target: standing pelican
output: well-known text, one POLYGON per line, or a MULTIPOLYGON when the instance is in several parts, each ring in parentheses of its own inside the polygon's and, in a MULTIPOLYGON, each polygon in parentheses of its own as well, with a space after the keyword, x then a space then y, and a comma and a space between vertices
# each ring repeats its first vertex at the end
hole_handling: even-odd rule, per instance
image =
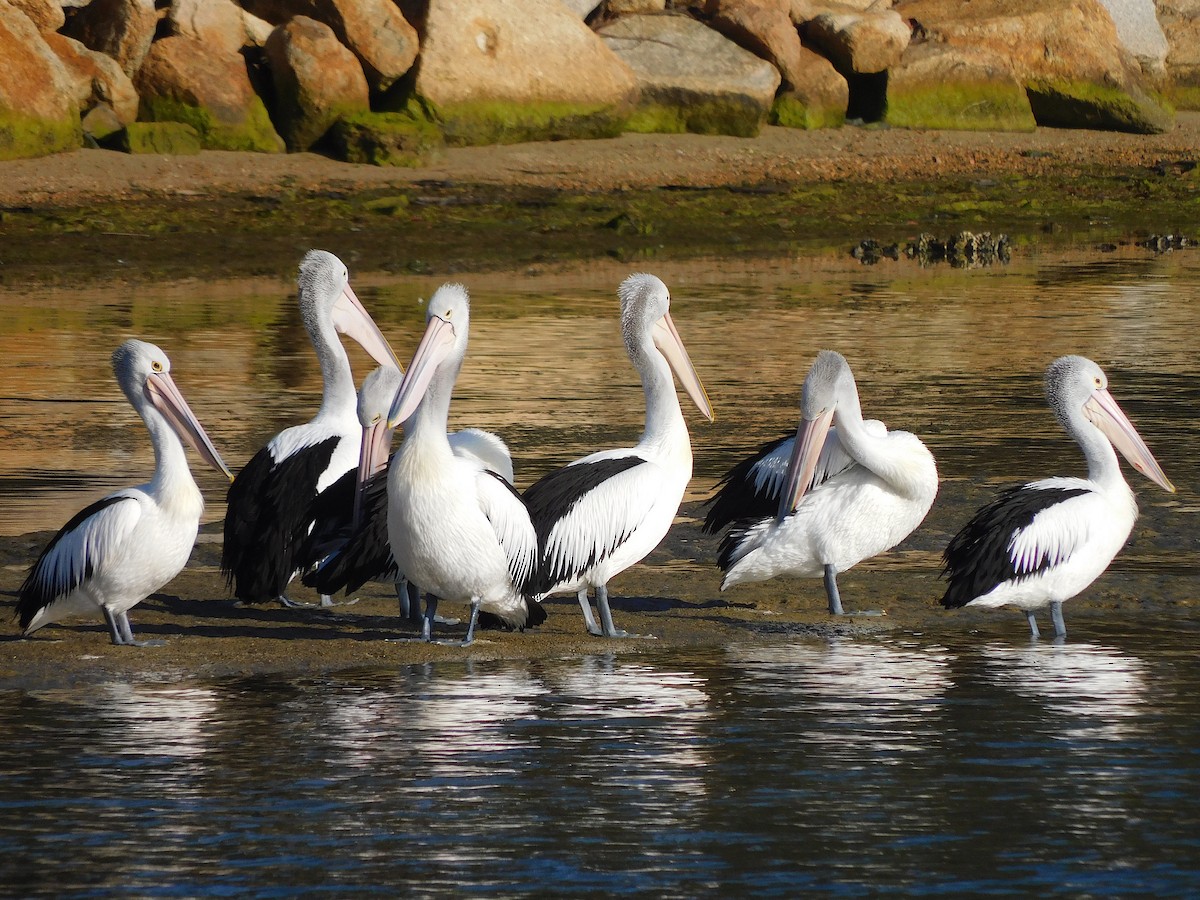
POLYGON ((652 274, 629 275, 619 288, 622 333, 628 356, 640 375, 646 401, 645 429, 636 447, 595 452, 551 473, 527 489, 524 496, 540 541, 541 559, 537 592, 540 596, 568 592, 576 593, 589 635, 609 637, 630 637, 613 626, 606 582, 650 553, 668 532, 693 469, 689 435, 672 378, 672 369, 699 410, 711 421, 713 416, 711 405, 669 314, 670 296, 666 285, 652 274), (601 623, 598 627, 588 600, 588 588, 594 588, 601 623))
MULTIPOLYGON (((362 431, 360 462, 352 525, 331 537, 322 536, 330 551, 314 551, 311 556, 324 559, 319 567, 303 577, 304 583, 327 596, 344 589, 348 595, 370 580, 394 581, 403 618, 419 618, 418 590, 398 570, 389 545, 387 529, 387 469, 393 432, 386 420, 402 382, 402 372, 390 366, 381 366, 368 375, 359 391, 358 416, 362 431)), ((457 457, 474 459, 512 485, 513 465, 507 446, 493 433, 474 428, 469 428, 447 435, 452 451, 457 457)), ((540 606, 530 607, 531 620, 525 624, 536 624, 545 618, 540 606)), ((484 612, 479 624, 490 620, 484 612)), ((500 619, 501 628, 512 624, 500 619)))
MULTIPOLYGON (((819 352, 804 383, 801 401, 801 421, 787 454, 789 460, 782 477, 771 477, 768 463, 755 473, 756 456, 725 475, 725 486, 713 499, 705 530, 718 531, 730 509, 758 509, 765 500, 736 500, 737 495, 749 492, 752 475, 759 493, 777 494, 775 515, 758 514, 736 521, 722 540, 717 561, 724 574, 722 590, 743 582, 761 581, 785 574, 803 577, 823 576, 830 613, 844 615, 836 577, 859 562, 894 547, 922 522, 937 494, 938 478, 934 457, 913 433, 889 430, 879 421, 863 419, 855 379, 844 356, 827 350, 819 352)), ((782 443, 775 450, 776 457, 784 451, 782 443)), ((759 457, 768 458, 772 453, 760 451, 759 457)))
POLYGON ((462 284, 440 286, 428 303, 427 327, 386 422, 390 429, 405 421, 406 437, 388 467, 388 537, 398 570, 429 593, 422 637, 430 640, 437 598, 471 604, 471 616, 463 646, 472 643, 480 610, 494 613, 516 627, 523 627, 530 615, 531 587, 537 556, 537 538, 522 500, 509 483, 474 457, 456 455, 447 437, 447 423, 453 388, 465 355, 469 326, 469 297, 462 284))
POLYGON ((67 616, 100 610, 108 625, 113 644, 145 646, 155 643, 134 640, 127 611, 175 577, 183 568, 194 545, 204 501, 189 469, 183 443, 188 442, 207 463, 233 478, 170 375, 170 361, 160 347, 133 338, 123 343, 111 356, 115 378, 148 429, 155 454, 155 472, 149 483, 115 492, 88 506, 68 521, 44 549, 20 588, 16 610, 24 635, 67 616))
POLYGON ((1093 582, 1107 567, 1129 537, 1138 512, 1134 496, 1123 477, 1114 447, 1140 472, 1170 493, 1175 490, 1135 429, 1107 390, 1107 376, 1095 362, 1080 356, 1062 356, 1049 365, 1044 379, 1047 402, 1066 431, 1080 445, 1088 466, 1088 479, 1060 477, 1046 479, 1006 489, 997 499, 981 509, 951 541, 944 552, 944 576, 950 581, 941 603, 945 608, 1015 606, 1025 612, 1034 639, 1040 636, 1034 612, 1049 604, 1056 637, 1066 635, 1061 605, 1093 582))
POLYGON ((296 571, 318 562, 299 553, 315 523, 315 499, 332 487, 338 494, 338 502, 325 498, 344 523, 349 521, 353 504, 353 476, 341 478, 358 467, 361 432, 356 413, 356 392, 349 361, 337 333, 353 337, 379 364, 400 367, 391 349, 349 285, 347 268, 335 255, 315 249, 304 256, 299 273, 299 304, 303 322, 318 356, 324 384, 321 408, 310 422, 282 430, 245 465, 229 489, 221 568, 240 601, 261 602, 277 598, 291 606, 283 592, 296 571))

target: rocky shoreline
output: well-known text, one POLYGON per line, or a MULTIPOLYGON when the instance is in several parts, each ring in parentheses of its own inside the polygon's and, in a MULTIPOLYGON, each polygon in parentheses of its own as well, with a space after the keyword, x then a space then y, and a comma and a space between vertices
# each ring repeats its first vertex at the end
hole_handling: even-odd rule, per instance
POLYGON ((0 72, 0 160, 103 146, 135 154, 191 155, 202 149, 272 153, 315 150, 343 161, 402 166, 430 164, 448 147, 617 136, 623 133, 689 133, 754 137, 767 123, 792 129, 835 129, 847 122, 915 129, 1028 132, 1041 125, 1149 134, 1171 130, 1175 109, 1200 109, 1200 0, 894 0, 368 0, 3 0, 0 4, 0 54, 10 62, 0 72))

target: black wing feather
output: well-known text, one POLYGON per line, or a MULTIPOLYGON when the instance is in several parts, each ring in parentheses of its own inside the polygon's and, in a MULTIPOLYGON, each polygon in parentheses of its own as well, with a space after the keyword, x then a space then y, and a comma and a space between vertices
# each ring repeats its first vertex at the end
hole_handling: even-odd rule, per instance
POLYGON ((940 604, 947 608, 958 608, 989 592, 1003 582, 1029 577, 1043 571, 1053 563, 1049 557, 1043 557, 1035 569, 1025 572, 1017 572, 1009 547, 1015 534, 1030 525, 1038 513, 1066 500, 1090 492, 1085 488, 1035 488, 1028 485, 1020 485, 1003 490, 997 499, 980 509, 968 523, 950 542, 944 552, 942 576, 950 582, 940 604))
MULTIPOLYGON (((567 514, 589 493, 611 478, 647 461, 638 456, 626 456, 567 466, 548 474, 526 490, 523 497, 536 532, 541 563, 536 567, 533 588, 535 594, 543 593, 573 574, 565 570, 564 561, 550 562, 548 550, 549 537, 556 523, 567 514)), ((593 554, 577 568, 581 571, 590 568, 617 548, 629 535, 621 535, 613 545, 593 554)))
MULTIPOLYGON (((317 568, 303 576, 303 583, 329 596, 343 589, 348 596, 370 580, 395 580, 400 574, 391 552, 387 526, 387 469, 372 476, 365 486, 361 511, 361 520, 356 528, 347 523, 332 536, 324 535, 322 545, 309 548, 306 552, 313 559, 324 559, 317 568)), ((356 479, 356 473, 352 471, 349 475, 356 479)))
POLYGON ((43 565, 62 539, 84 523, 88 519, 109 506, 128 500, 136 501, 131 496, 114 495, 103 498, 82 509, 67 522, 49 542, 30 569, 20 588, 15 611, 21 628, 25 629, 36 614, 56 599, 71 592, 94 573, 94 561, 89 557, 85 559, 82 577, 77 577, 78 573, 72 571, 65 580, 57 582, 42 570, 43 565))
POLYGON ((247 602, 266 602, 282 594, 293 574, 300 567, 297 558, 315 518, 316 485, 329 463, 340 438, 331 437, 295 453, 277 463, 273 461, 268 447, 262 448, 240 472, 228 490, 221 569, 237 598, 247 602))
POLYGON ((793 431, 761 445, 752 455, 738 463, 726 473, 717 485, 718 491, 704 504, 711 506, 702 527, 703 533, 714 534, 733 522, 749 519, 758 520, 775 514, 779 506, 779 498, 757 490, 754 469, 762 459, 774 452, 783 443, 796 436, 793 431))

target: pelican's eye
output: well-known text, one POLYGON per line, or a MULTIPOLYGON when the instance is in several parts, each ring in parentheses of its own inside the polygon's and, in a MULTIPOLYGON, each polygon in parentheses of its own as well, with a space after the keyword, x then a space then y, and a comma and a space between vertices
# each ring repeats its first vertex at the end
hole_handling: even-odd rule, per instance
POLYGON ((163 366, 161 362, 156 360, 152 362, 152 370, 157 373, 163 372, 163 366))
POLYGON ((452 309, 448 309, 443 317, 448 320, 452 318, 453 311, 452 309))
POLYGON ((371 421, 372 425, 379 423, 383 417, 379 414, 375 414, 371 421))

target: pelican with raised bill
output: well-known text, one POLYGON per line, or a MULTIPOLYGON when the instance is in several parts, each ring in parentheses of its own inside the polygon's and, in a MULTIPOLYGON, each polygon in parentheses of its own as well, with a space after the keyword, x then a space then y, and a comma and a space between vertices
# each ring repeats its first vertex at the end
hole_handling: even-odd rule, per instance
MULTIPOLYGON (((318 357, 323 381, 322 404, 312 421, 280 431, 245 465, 229 488, 221 568, 239 601, 257 603, 276 599, 293 606, 284 591, 295 574, 320 562, 302 553, 319 514, 335 516, 335 521, 322 523, 322 529, 331 533, 351 521, 355 474, 358 466, 361 434, 357 416, 357 394, 349 360, 338 334, 345 334, 357 342, 380 364, 399 368, 399 363, 386 340, 349 285, 346 266, 332 253, 313 249, 302 259, 298 281, 299 306, 304 324, 318 357), (317 511, 317 497, 322 495, 322 511, 317 511)), ((322 596, 321 605, 331 605, 330 597, 322 596)))
POLYGON ((507 481, 475 457, 456 455, 446 434, 453 389, 466 352, 470 315, 468 293, 461 284, 440 286, 428 303, 426 329, 386 421, 389 429, 405 422, 405 439, 389 464, 387 516, 389 542, 398 570, 428 593, 422 638, 431 640, 437 599, 470 604, 471 616, 462 647, 472 643, 480 611, 492 612, 518 629, 530 622, 534 603, 531 589, 537 558, 537 538, 521 497, 507 481))
POLYGON ((161 642, 135 641, 127 611, 175 577, 183 569, 194 545, 204 501, 188 467, 184 442, 193 447, 202 459, 231 479, 231 474, 170 375, 170 361, 159 347, 133 338, 123 343, 112 355, 113 372, 124 393, 146 425, 155 453, 155 472, 149 483, 115 492, 81 510, 56 534, 35 562, 20 589, 16 610, 24 636, 67 616, 102 612, 114 645, 146 646, 161 642))
POLYGON ((1026 614, 1033 638, 1040 636, 1034 613, 1049 605, 1056 637, 1066 635, 1061 604, 1089 586, 1107 567, 1129 537, 1138 512, 1135 497, 1122 474, 1116 450, 1121 452, 1135 469, 1170 493, 1175 489, 1128 418, 1107 390, 1108 378, 1096 363, 1080 355, 1058 357, 1049 367, 1044 378, 1047 401, 1063 428, 1079 444, 1088 466, 1088 478, 1055 477, 1010 488, 976 514, 945 549, 943 575, 949 583, 941 602, 945 608, 1015 606, 1026 614))
MULTIPOLYGON (((303 577, 304 583, 329 596, 342 589, 349 594, 371 580, 394 583, 399 601, 401 618, 420 619, 419 589, 401 574, 391 553, 387 530, 387 471, 394 429, 388 427, 387 418, 402 382, 401 371, 389 366, 381 366, 368 375, 359 391, 358 416, 363 432, 352 526, 325 538, 328 549, 314 551, 311 555, 325 558, 321 564, 303 577)), ((469 428, 447 435, 452 451, 457 457, 474 459, 509 483, 513 484, 513 464, 507 446, 493 433, 474 428, 469 428)), ((546 615, 539 605, 529 609, 531 617, 525 624, 538 624, 546 615)), ((481 613, 480 624, 491 624, 490 613, 481 613)), ((495 623, 502 627, 513 627, 513 623, 500 619, 495 623)), ((457 620, 438 620, 437 624, 457 624, 457 620)))
POLYGON ((889 431, 881 421, 863 419, 855 378, 843 355, 826 349, 818 354, 802 386, 800 424, 794 437, 767 445, 725 475, 703 528, 711 533, 730 525, 720 544, 717 563, 724 573, 722 591, 740 583, 762 581, 782 575, 823 578, 831 614, 844 614, 836 576, 858 563, 894 547, 922 522, 937 495, 938 477, 934 457, 919 438, 907 431, 889 431))
POLYGON ((606 583, 642 559, 658 545, 671 526, 692 473, 692 451, 672 372, 706 419, 714 418, 711 406, 670 315, 670 294, 664 282, 650 274, 632 274, 620 285, 621 329, 628 356, 640 375, 646 402, 645 427, 637 446, 593 453, 547 475, 526 490, 524 496, 538 536, 541 553, 537 591, 539 596, 570 592, 576 594, 589 635, 608 637, 631 637, 613 624, 606 583), (587 592, 594 588, 599 624, 592 613, 587 592))

